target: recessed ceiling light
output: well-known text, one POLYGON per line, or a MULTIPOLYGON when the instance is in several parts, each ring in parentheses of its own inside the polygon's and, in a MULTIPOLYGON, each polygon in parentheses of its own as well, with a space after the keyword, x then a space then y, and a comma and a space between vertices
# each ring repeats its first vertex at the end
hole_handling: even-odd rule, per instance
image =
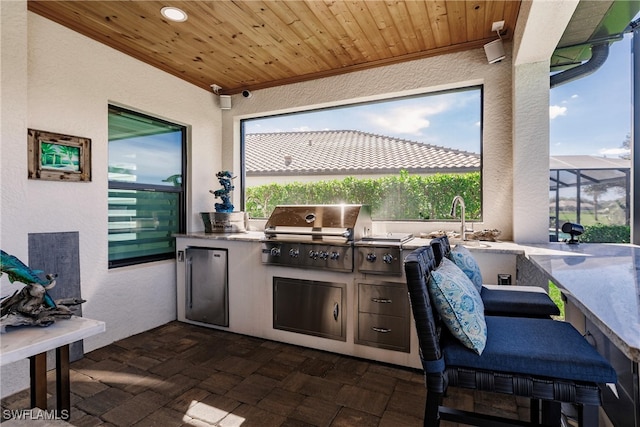
POLYGON ((188 17, 186 13, 182 10, 178 8, 168 6, 170 7, 163 7, 161 10, 161 14, 166 18, 172 21, 177 22, 182 22, 186 21, 188 17))

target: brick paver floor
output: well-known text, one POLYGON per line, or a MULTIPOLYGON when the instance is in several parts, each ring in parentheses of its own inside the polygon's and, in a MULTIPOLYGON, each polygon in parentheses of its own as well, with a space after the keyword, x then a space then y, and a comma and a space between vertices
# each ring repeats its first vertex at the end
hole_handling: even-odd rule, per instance
MULTIPOLYGON (((71 364, 72 407, 70 424, 76 426, 142 426, 297 427, 321 426, 344 427, 421 427, 426 392, 422 373, 418 371, 271 341, 175 322, 154 329, 128 338, 86 354, 83 358, 71 364)), ((511 397, 451 388, 447 400, 456 408, 529 419, 528 400, 511 397)), ((15 420, 6 420, 4 414, 29 407, 29 394, 27 389, 0 401, 5 425, 24 425, 15 420)), ((50 393, 56 393, 51 370, 48 388, 50 393)), ((55 407, 55 395, 50 395, 50 407, 55 407)), ((456 424, 442 422, 441 427, 452 427, 456 424)), ((60 425, 60 423, 43 423, 30 425, 60 425)))

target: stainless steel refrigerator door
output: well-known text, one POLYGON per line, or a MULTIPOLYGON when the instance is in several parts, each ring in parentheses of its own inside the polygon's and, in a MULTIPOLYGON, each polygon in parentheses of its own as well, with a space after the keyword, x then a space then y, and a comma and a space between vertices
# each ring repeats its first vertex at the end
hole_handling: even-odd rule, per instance
POLYGON ((223 249, 195 248, 186 248, 186 319, 221 326, 229 326, 228 299, 228 279, 227 250, 223 249))

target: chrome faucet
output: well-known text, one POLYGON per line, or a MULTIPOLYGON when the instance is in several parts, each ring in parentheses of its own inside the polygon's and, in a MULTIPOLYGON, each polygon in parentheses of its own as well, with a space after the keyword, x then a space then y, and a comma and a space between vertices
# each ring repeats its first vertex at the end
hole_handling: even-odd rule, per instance
POLYGON ((450 216, 455 218, 455 211, 457 206, 460 205, 461 213, 461 231, 460 236, 463 241, 468 241, 466 234, 469 231, 474 231, 472 230, 467 230, 465 222, 465 205, 464 200, 461 195, 456 195, 453 200, 451 209, 450 216))

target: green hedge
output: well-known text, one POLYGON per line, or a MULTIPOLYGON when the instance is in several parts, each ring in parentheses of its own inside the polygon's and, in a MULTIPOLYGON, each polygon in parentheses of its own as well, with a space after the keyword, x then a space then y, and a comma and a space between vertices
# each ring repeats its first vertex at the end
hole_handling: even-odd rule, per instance
POLYGON ((630 226, 626 225, 611 225, 597 224, 595 225, 585 226, 585 231, 579 238, 580 242, 591 243, 630 243, 630 226))
POLYGON ((397 175, 373 179, 357 179, 351 176, 340 180, 321 181, 310 183, 267 184, 246 189, 245 209, 252 218, 267 218, 276 205, 299 204, 337 204, 342 203, 371 205, 373 218, 380 220, 408 220, 451 219, 449 215, 452 201, 455 195, 461 195, 465 200, 467 220, 479 220, 481 216, 481 195, 480 172, 460 174, 438 174, 426 176, 412 175, 406 171, 402 171, 397 175))

